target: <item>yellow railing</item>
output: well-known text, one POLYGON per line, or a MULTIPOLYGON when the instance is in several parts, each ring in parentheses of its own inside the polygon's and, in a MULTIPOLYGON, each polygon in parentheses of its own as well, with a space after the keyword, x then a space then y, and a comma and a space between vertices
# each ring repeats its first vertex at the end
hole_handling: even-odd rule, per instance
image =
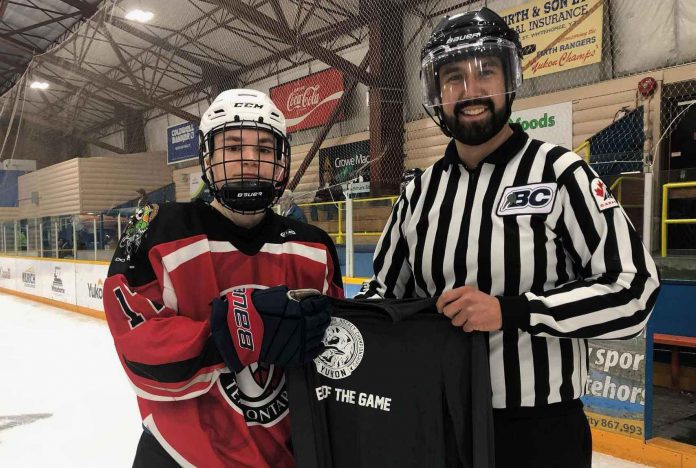
POLYGON ((584 142, 573 150, 573 152, 579 155, 588 163, 589 163, 590 157, 590 144, 589 140, 585 140, 584 142))
MULTIPOLYGON (((301 207, 306 207, 326 205, 335 205, 338 211, 337 232, 329 232, 328 234, 336 238, 336 243, 339 244, 343 243, 343 238, 346 234, 343 229, 344 222, 343 217, 344 209, 342 209, 346 202, 343 199, 342 201, 330 202, 318 202, 297 204, 301 207)), ((393 206, 398 198, 397 194, 396 195, 388 196, 369 198, 365 198, 353 199, 353 204, 362 203, 367 203, 379 201, 389 200, 393 206)), ((353 236, 377 236, 381 235, 381 232, 372 232, 364 231, 362 232, 354 232, 353 236)))
POLYGON ((667 183, 663 185, 662 198, 661 229, 661 256, 666 258, 667 250, 667 225, 672 224, 696 224, 696 219, 667 219, 668 205, 668 193, 670 189, 696 187, 696 181, 692 182, 667 183))

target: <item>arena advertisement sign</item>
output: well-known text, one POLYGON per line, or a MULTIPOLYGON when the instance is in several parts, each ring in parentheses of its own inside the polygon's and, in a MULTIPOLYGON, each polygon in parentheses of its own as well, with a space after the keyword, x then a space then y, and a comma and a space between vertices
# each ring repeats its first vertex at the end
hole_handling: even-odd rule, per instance
POLYGON ((582 399, 585 406, 585 412, 592 428, 616 433, 644 440, 645 434, 644 418, 645 414, 645 351, 646 341, 643 335, 628 341, 613 341, 597 340, 588 342, 589 370, 585 395, 582 399))
POLYGON ((0 257, 0 287, 8 289, 13 290, 17 289, 16 284, 16 273, 15 262, 14 258, 8 257, 0 257))
POLYGON ((369 140, 361 141, 320 149, 319 154, 320 165, 322 169, 320 179, 322 186, 327 183, 340 183, 345 194, 348 190, 348 182, 352 181, 351 188, 351 194, 361 194, 370 192, 370 169, 368 165, 369 159, 369 140), (325 180, 327 172, 332 176, 333 180, 325 180))
POLYGON ((167 164, 173 164, 198 158, 198 124, 193 122, 185 122, 167 128, 167 164))
MULTIPOLYGON (((270 89, 270 96, 272 100, 285 116, 288 133, 324 125, 344 93, 343 73, 336 69, 332 68, 274 87, 270 89)), ((339 120, 344 116, 340 115, 339 120)))
POLYGON ((15 267, 17 278, 16 286, 18 291, 29 294, 38 295, 38 296, 42 295, 40 285, 38 281, 39 279, 37 261, 29 259, 17 258, 15 261, 15 267))
POLYGON ((75 279, 75 264, 70 262, 59 262, 39 260, 36 263, 39 274, 39 284, 41 288, 38 291, 41 296, 62 302, 73 304, 76 302, 75 279))
POLYGON ((498 12, 509 26, 517 30, 525 51, 523 62, 524 78, 529 79, 600 62, 602 57, 603 0, 537 0, 498 12))
POLYGON ((532 138, 559 145, 572 150, 572 139, 573 135, 572 120, 572 102, 565 102, 548 106, 539 107, 512 112, 509 122, 520 124, 525 132, 532 138))
POLYGON ((107 275, 108 269, 108 265, 94 264, 76 264, 76 297, 77 305, 83 307, 99 311, 103 311, 103 285, 107 275))

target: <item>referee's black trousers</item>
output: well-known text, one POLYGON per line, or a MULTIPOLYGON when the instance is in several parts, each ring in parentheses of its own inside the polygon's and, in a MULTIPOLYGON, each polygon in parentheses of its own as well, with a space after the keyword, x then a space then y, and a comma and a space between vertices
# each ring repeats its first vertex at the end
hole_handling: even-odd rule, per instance
POLYGON ((573 401, 554 404, 543 407, 494 410, 495 446, 496 468, 591 468, 592 444, 590 427, 580 400, 573 401))

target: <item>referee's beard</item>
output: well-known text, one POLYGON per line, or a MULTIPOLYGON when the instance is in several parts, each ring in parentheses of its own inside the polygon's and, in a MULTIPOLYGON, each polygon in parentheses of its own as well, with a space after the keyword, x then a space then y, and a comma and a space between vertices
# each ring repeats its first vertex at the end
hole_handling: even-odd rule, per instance
POLYGON ((443 112, 445 123, 455 139, 466 145, 476 146, 485 143, 498 134, 503 127, 507 122, 510 112, 507 106, 497 109, 492 99, 488 98, 479 98, 456 103, 453 110, 453 115, 448 115, 443 112), (484 106, 488 108, 487 116, 479 121, 463 122, 460 116, 464 109, 470 106, 484 106))

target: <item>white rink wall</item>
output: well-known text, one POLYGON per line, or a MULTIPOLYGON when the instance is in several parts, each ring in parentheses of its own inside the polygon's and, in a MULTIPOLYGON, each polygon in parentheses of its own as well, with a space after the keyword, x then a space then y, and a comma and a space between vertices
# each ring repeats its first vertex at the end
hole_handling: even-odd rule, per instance
POLYGON ((0 257, 0 287, 5 289, 64 303, 72 308, 86 309, 103 313, 102 297, 103 293, 103 283, 106 278, 109 264, 94 262, 31 258, 25 257, 0 257))

